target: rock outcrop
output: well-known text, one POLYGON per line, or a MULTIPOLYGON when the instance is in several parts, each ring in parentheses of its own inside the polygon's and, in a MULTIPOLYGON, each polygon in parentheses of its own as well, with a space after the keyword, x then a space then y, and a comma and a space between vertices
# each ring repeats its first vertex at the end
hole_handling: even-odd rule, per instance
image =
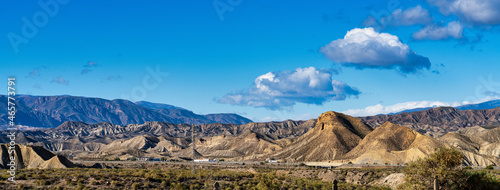
POLYGON ((287 159, 295 161, 322 161, 333 160, 342 156, 358 145, 359 141, 372 131, 373 129, 358 119, 344 114, 331 111, 322 114, 318 119, 315 127, 310 130, 306 133, 298 138, 288 146, 282 150, 269 156, 272 157, 282 159, 287 159))
POLYGON ((2 168, 9 168, 10 156, 14 156, 16 164, 16 169, 29 169, 34 168, 43 169, 62 168, 75 167, 75 165, 64 156, 56 155, 42 147, 37 146, 15 145, 15 154, 9 156, 9 145, 3 144, 0 147, 0 153, 1 157, 0 166, 2 168))

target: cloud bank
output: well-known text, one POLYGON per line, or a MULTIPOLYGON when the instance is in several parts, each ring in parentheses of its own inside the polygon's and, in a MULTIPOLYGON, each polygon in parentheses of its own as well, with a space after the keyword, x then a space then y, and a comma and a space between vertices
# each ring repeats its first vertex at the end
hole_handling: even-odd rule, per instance
POLYGON ((424 9, 419 5, 418 6, 407 9, 403 11, 402 9, 396 9, 390 16, 385 19, 389 19, 389 24, 395 26, 409 26, 419 24, 424 25, 429 24, 433 22, 433 19, 428 10, 424 9))
POLYGON ((462 21, 475 25, 496 25, 500 24, 500 1, 496 0, 427 0, 430 4, 436 6, 443 15, 447 16, 451 14, 456 15, 462 21))
POLYGON ((431 101, 416 101, 400 103, 392 105, 386 106, 379 104, 372 106, 367 107, 363 109, 354 109, 343 111, 343 113, 354 116, 371 116, 375 115, 384 114, 397 113, 402 111, 420 108, 439 107, 447 106, 448 107, 455 107, 470 104, 475 104, 484 102, 496 99, 500 99, 497 97, 486 97, 486 98, 476 101, 451 102, 431 101))
POLYGON ((228 93, 218 100, 219 103, 244 106, 261 107, 273 110, 277 110, 292 106, 298 103, 321 105, 327 101, 336 100, 344 100, 349 97, 356 97, 360 94, 359 90, 340 81, 332 80, 332 75, 331 71, 323 69, 317 69, 313 67, 307 68, 298 68, 292 71, 272 72, 267 73, 256 78, 252 87, 246 90, 240 92, 228 93))
POLYGON ((347 32, 343 39, 334 40, 320 49, 320 52, 324 54, 328 59, 346 66, 350 66, 360 69, 368 68, 387 69, 395 69, 404 74, 412 74, 424 69, 429 69, 431 64, 428 58, 419 55, 410 49, 409 46, 401 42, 398 37, 387 33, 378 33, 372 28, 356 28, 347 32))
POLYGON ((418 40, 442 40, 452 38, 456 39, 460 39, 463 38, 463 33, 464 29, 461 23, 456 21, 455 21, 451 21, 447 26, 443 26, 431 25, 424 28, 414 33, 413 34, 413 39, 418 40))

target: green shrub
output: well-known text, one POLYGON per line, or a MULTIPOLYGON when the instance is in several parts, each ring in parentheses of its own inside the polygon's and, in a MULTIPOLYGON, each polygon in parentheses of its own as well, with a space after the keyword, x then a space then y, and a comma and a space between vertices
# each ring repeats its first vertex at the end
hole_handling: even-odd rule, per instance
POLYGON ((41 186, 50 185, 50 182, 42 179, 38 179, 40 180, 36 180, 35 183, 36 185, 41 186))
POLYGON ((494 169, 493 165, 489 165, 487 166, 483 169, 489 170, 493 170, 494 169))
POLYGON ((460 168, 459 166, 463 163, 464 155, 458 151, 453 149, 440 149, 435 153, 426 158, 415 161, 409 164, 405 171, 406 175, 405 179, 405 183, 400 186, 401 189, 429 189, 434 184, 434 179, 438 180, 439 189, 497 189, 500 185, 500 180, 491 175, 484 172, 480 173, 472 171, 468 168, 460 168))
POLYGON ((140 184, 138 183, 133 183, 132 185, 132 189, 136 190, 140 188, 140 184))

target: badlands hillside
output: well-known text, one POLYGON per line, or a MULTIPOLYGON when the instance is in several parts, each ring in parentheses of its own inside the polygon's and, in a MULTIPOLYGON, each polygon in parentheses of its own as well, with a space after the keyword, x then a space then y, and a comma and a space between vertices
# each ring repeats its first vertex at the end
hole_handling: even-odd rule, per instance
POLYGON ((375 128, 383 124, 387 121, 392 123, 409 127, 416 130, 421 133, 434 137, 439 137, 449 132, 453 132, 463 128, 478 126, 500 126, 500 107, 490 109, 472 110, 462 110, 450 107, 438 107, 426 110, 407 113, 401 113, 393 115, 381 115, 362 117, 360 119, 367 124, 375 128))
POLYGON ((16 163, 16 169, 26 169, 39 168, 43 169, 64 168, 75 167, 75 165, 64 156, 56 155, 42 147, 37 146, 15 145, 15 155, 9 155, 8 151, 10 146, 2 143, 0 146, 0 153, 1 157, 0 164, 0 168, 6 169, 10 167, 6 164, 9 164, 11 156, 14 156, 16 163))
POLYGON ((315 127, 310 130, 306 133, 298 138, 292 143, 284 149, 272 155, 271 157, 296 161, 318 161, 333 160, 342 156, 358 145, 359 142, 368 134, 373 130, 372 128, 356 118, 339 113, 330 111, 322 114, 318 119, 315 127))
MULTIPOLYGON (((66 122, 58 127, 51 129, 24 131, 18 132, 17 137, 19 143, 40 145, 57 154, 69 156, 73 159, 111 160, 118 159, 124 160, 139 157, 149 157, 179 160, 192 158, 193 143, 196 147, 195 156, 199 158, 213 158, 229 160, 251 160, 262 161, 270 159, 293 162, 324 162, 370 164, 403 164, 428 155, 440 148, 455 148, 463 152, 466 157, 465 165, 500 165, 499 154, 500 150, 500 128, 467 127, 438 138, 425 135, 414 129, 387 121, 374 129, 360 119, 340 113, 330 111, 322 114, 317 120, 272 122, 262 123, 250 123, 241 125, 231 124, 205 124, 195 126, 195 143, 191 138, 191 125, 185 124, 175 124, 159 122, 148 122, 143 124, 117 125, 109 123, 88 124, 81 122, 66 122)), ((0 136, 0 142, 7 143, 8 139, 0 136)))

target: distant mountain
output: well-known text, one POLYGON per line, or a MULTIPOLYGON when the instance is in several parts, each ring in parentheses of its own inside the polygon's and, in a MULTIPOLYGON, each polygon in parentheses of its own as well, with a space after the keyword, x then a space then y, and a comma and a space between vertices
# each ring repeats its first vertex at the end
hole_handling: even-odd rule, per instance
MULTIPOLYGON (((398 112, 386 114, 389 115, 394 115, 402 113, 409 113, 413 112, 422 111, 434 108, 436 107, 426 107, 424 108, 417 108, 405 110, 398 112)), ((385 114, 381 114, 379 115, 383 115, 385 114)))
MULTIPOLYGON (((44 113, 31 109, 26 106, 23 101, 16 100, 14 101, 16 110, 15 120, 15 124, 29 126, 56 126, 61 124, 61 122, 44 113)), ((7 110, 8 105, 8 101, 6 96, 0 95, 0 109, 3 109, 0 113, 0 126, 4 126, 5 129, 10 121, 8 118, 8 112, 3 110, 7 110)))
POLYGON ((500 99, 496 99, 498 100, 493 100, 481 103, 475 104, 470 104, 456 107, 457 109, 462 110, 470 110, 474 109, 475 110, 488 109, 492 109, 498 107, 500 107, 500 99))
MULTIPOLYGON (((497 100, 492 100, 480 103, 474 104, 470 104, 454 107, 460 110, 473 110, 488 109, 492 109, 498 107, 500 107, 500 99, 495 99, 497 100)), ((409 109, 397 112, 386 114, 389 115, 395 115, 401 113, 409 113, 418 111, 422 111, 438 107, 436 106, 432 107, 428 107, 418 108, 409 109)))
POLYGON ((477 125, 481 126, 500 125, 500 107, 492 109, 476 110, 460 110, 456 108, 448 107, 439 107, 426 110, 408 113, 401 113, 393 115, 381 115, 364 117, 360 117, 361 120, 373 127, 377 127, 388 121, 392 123, 409 127, 419 132, 435 137, 437 137, 449 132, 456 131, 462 128, 468 127, 472 127, 477 125))
POLYGON ((137 101, 139 102, 135 102, 135 104, 139 105, 153 109, 180 109, 184 110, 186 109, 182 108, 167 104, 155 103, 144 101, 137 101))
MULTIPOLYGON (((148 102, 140 102, 134 103, 127 100, 118 99, 112 100, 97 98, 70 96, 28 96, 24 95, 16 97, 18 109, 16 116, 16 123, 27 126, 49 128, 55 127, 66 121, 79 121, 91 124, 103 122, 107 122, 119 125, 138 124, 148 122, 157 121, 178 124, 182 123, 195 124, 220 123, 225 123, 244 124, 252 121, 236 114, 221 114, 199 115, 185 109, 165 104, 160 104, 148 102)), ((1 112, 0 126, 6 127, 8 121, 5 112, 1 112)), ((6 96, 0 95, 0 109, 7 109, 6 96)))

